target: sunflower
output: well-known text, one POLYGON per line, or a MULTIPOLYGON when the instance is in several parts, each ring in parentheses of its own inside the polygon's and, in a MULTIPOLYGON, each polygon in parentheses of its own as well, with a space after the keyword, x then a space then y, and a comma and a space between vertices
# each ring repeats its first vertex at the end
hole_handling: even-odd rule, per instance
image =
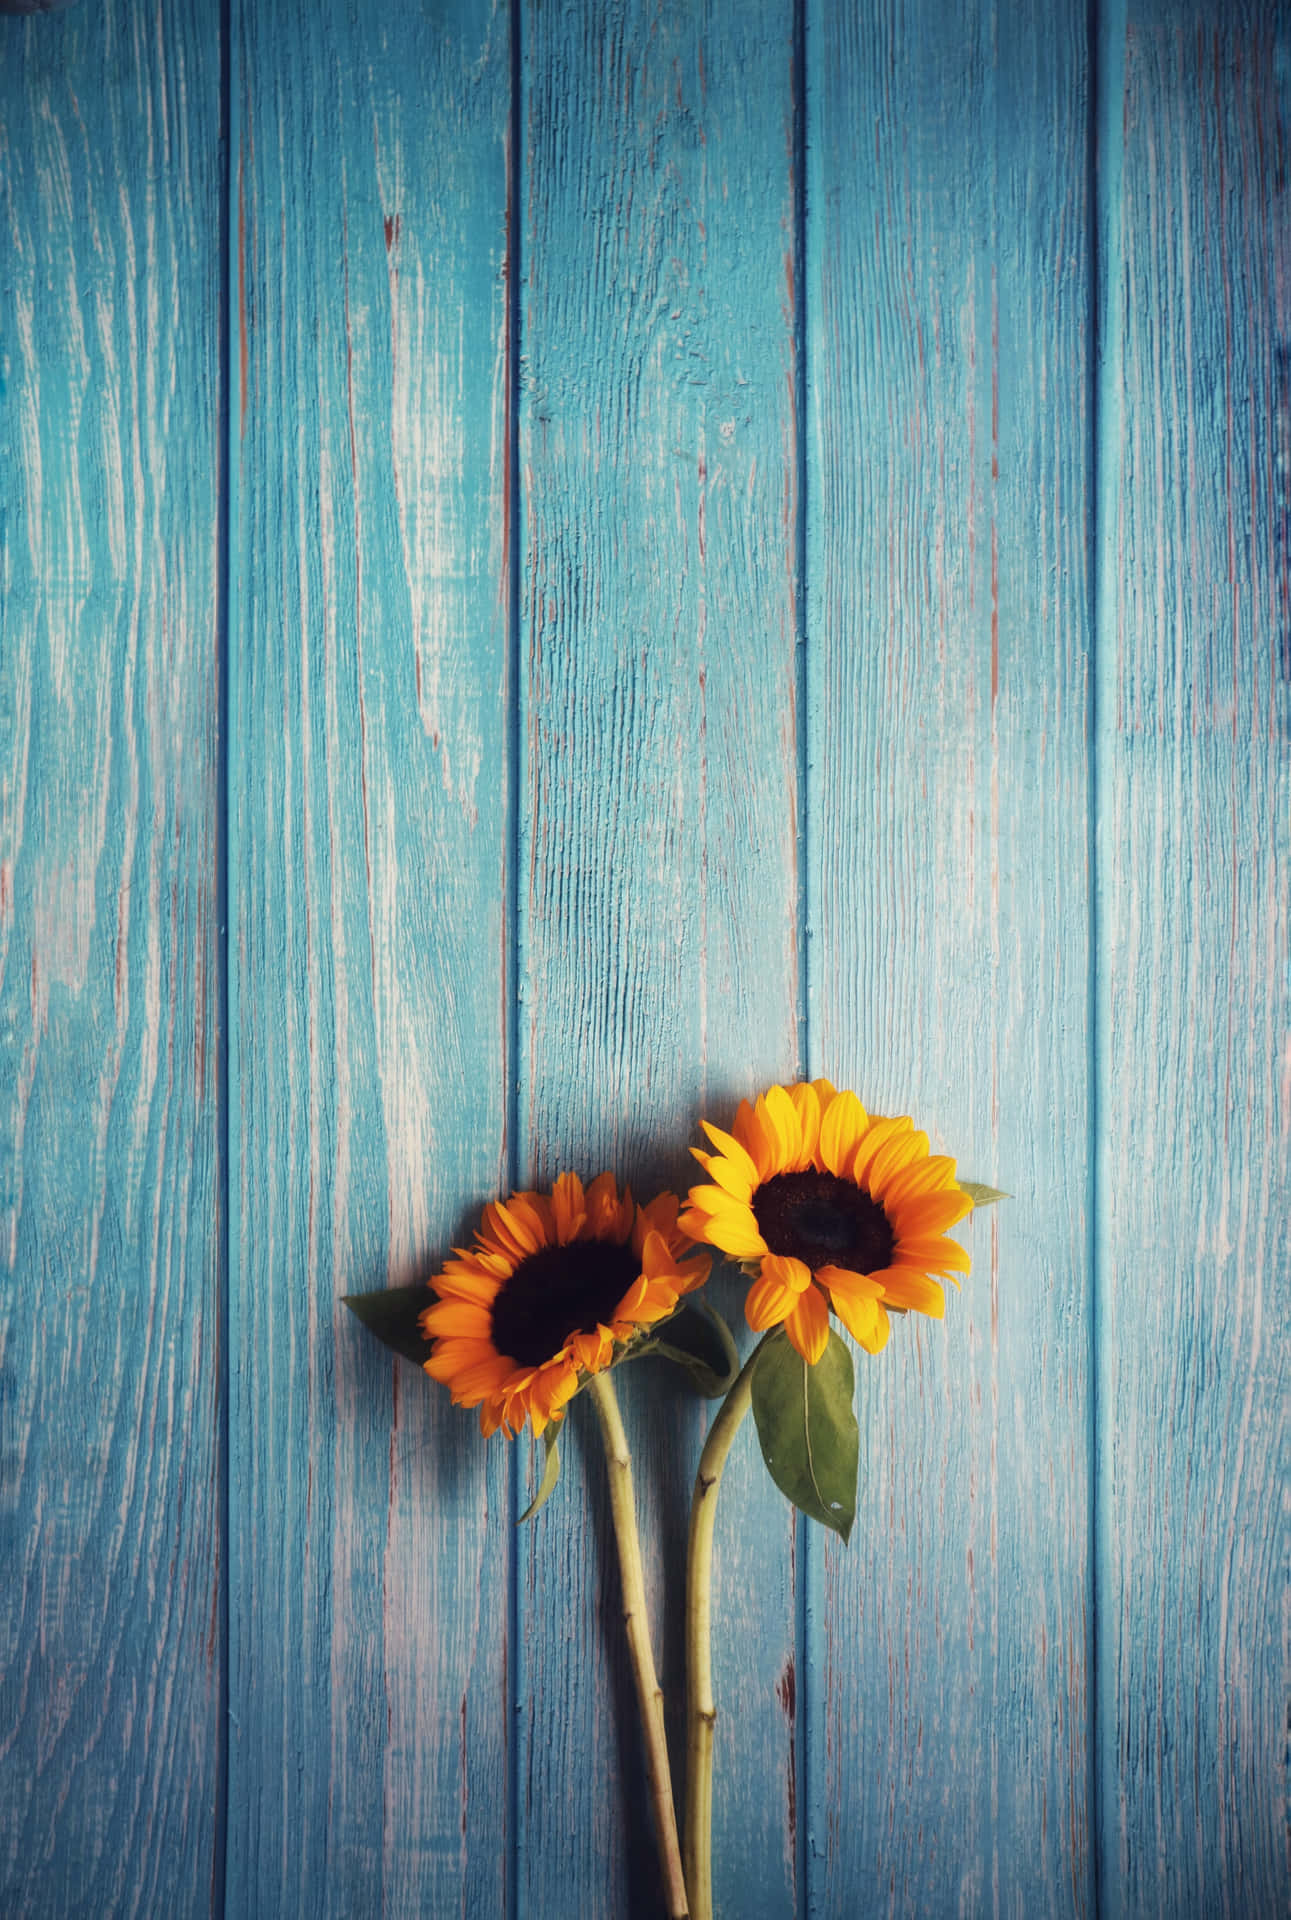
POLYGON ((487 1205, 472 1250, 458 1249, 429 1284, 438 1299, 419 1316, 422 1330, 435 1341, 424 1370, 448 1386, 455 1404, 480 1407, 482 1431, 514 1436, 528 1418, 537 1434, 560 1415, 586 1377, 600 1372, 650 1327, 672 1315, 681 1296, 704 1283, 711 1264, 707 1254, 683 1260, 684 1237, 678 1232, 678 1200, 666 1192, 643 1208, 605 1171, 585 1189, 577 1174, 561 1174, 549 1193, 524 1191, 487 1205))
POLYGON ((827 1346, 830 1308, 865 1349, 876 1354, 889 1338, 888 1307, 942 1317, 945 1294, 932 1276, 965 1273, 971 1265, 966 1250, 943 1234, 971 1211, 972 1199, 956 1185, 954 1159, 930 1155, 928 1135, 914 1130, 910 1117, 869 1117, 855 1094, 820 1080, 770 1088, 752 1106, 742 1101, 730 1135, 703 1121, 715 1154, 691 1149, 713 1182, 692 1188, 677 1225, 694 1240, 716 1247, 757 1273, 746 1299, 746 1318, 756 1332, 784 1323, 790 1342, 813 1365, 827 1346))

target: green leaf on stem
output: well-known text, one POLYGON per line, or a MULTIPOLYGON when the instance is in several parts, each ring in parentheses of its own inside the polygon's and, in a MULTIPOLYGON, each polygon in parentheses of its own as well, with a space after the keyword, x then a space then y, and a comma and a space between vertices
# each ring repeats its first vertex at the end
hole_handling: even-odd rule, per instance
POLYGON ((538 1490, 534 1498, 518 1519, 517 1526, 532 1518, 545 1503, 556 1485, 559 1477, 560 1465, 556 1428, 549 1428, 544 1431, 543 1440, 546 1454, 543 1472, 538 1490))
POLYGON ((684 1307, 661 1327, 662 1337, 652 1339, 646 1351, 663 1357, 683 1367, 700 1393, 710 1398, 721 1398, 728 1392, 740 1369, 739 1355, 726 1321, 706 1301, 700 1300, 693 1306, 684 1307))
POLYGON ((970 1197, 975 1211, 992 1205, 1003 1199, 1014 1197, 1003 1191, 981 1183, 960 1180, 956 1183, 962 1192, 970 1197))
POLYGON ((851 1353, 839 1336, 831 1330, 825 1351, 814 1367, 801 1358, 783 1333, 765 1344, 752 1377, 752 1406, 763 1456, 773 1481, 796 1507, 847 1541, 855 1518, 860 1436, 853 1405, 854 1371, 851 1353))
POLYGON ((432 1342, 421 1330, 420 1316, 435 1300, 425 1284, 406 1287, 345 1296, 342 1301, 373 1334, 395 1352, 421 1366, 430 1354, 432 1342))

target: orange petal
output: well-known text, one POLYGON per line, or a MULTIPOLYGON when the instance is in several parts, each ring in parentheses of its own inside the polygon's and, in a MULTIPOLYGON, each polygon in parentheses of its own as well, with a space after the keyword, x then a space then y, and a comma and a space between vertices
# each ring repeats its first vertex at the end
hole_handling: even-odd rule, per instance
POLYGON ((761 1332, 781 1323, 793 1309, 801 1296, 792 1288, 766 1278, 758 1278, 749 1288, 745 1304, 747 1322, 754 1331, 761 1332))
POLYGON ((812 1283, 812 1270, 803 1262, 795 1257, 768 1254, 762 1263, 762 1277, 786 1288, 796 1295, 803 1295, 812 1283))
POLYGON ((800 1297, 785 1320, 786 1332, 791 1343, 808 1364, 815 1365, 825 1350, 829 1336, 829 1309, 824 1295, 816 1286, 810 1286, 800 1297))
POLYGON ((858 1143, 866 1127, 867 1117, 856 1094, 845 1090, 834 1095, 822 1112, 817 1159, 822 1168, 840 1177, 846 1177, 858 1143))
POLYGON ((441 1299, 420 1314, 420 1326, 429 1336, 454 1335, 491 1342, 491 1314, 487 1306, 474 1302, 452 1299, 441 1299))
MULTIPOLYGON (((485 1275, 462 1263, 449 1262, 441 1273, 434 1276, 431 1286, 439 1297, 475 1302, 487 1306, 495 1299, 500 1289, 499 1279, 485 1275)), ((504 1277, 508 1279, 513 1270, 508 1263, 504 1277)))
POLYGON ((552 1190, 551 1203, 557 1243, 563 1246, 575 1240, 586 1221, 585 1197, 582 1182, 576 1173, 565 1173, 557 1177, 552 1190))

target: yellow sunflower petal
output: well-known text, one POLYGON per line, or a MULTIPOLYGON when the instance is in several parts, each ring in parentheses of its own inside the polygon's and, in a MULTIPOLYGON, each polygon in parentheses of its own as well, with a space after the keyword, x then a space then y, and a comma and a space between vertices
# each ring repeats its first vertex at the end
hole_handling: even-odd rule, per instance
POLYGON ((816 1286, 810 1286, 799 1298, 784 1322, 787 1335, 791 1343, 808 1364, 815 1365, 824 1352, 829 1338, 829 1309, 824 1295, 816 1286))
POLYGON ((747 1322, 754 1331, 761 1332, 781 1323, 793 1309, 801 1296, 798 1291, 772 1279, 761 1277, 752 1283, 746 1296, 745 1309, 747 1322))
POLYGON ((892 1306, 919 1312, 929 1317, 943 1318, 945 1313, 945 1297, 943 1288, 926 1274, 911 1268, 890 1268, 874 1276, 882 1285, 884 1299, 892 1306))
POLYGON ((955 1185, 956 1161, 948 1156, 931 1156, 911 1163, 890 1177, 884 1186, 884 1200, 894 1205, 913 1195, 948 1190, 955 1185))
POLYGON ((882 1200, 889 1179, 927 1156, 929 1142, 926 1133, 915 1130, 900 1133, 886 1142, 870 1163, 867 1175, 867 1187, 873 1196, 882 1200))
POLYGON ((816 1159, 820 1167, 840 1177, 846 1177, 858 1143, 866 1127, 867 1117, 856 1094, 845 1090, 834 1095, 822 1112, 816 1159))
POLYGON ((785 1101, 793 1122, 792 1133, 787 1132, 783 1124, 783 1114, 777 1101, 774 1112, 765 1093, 756 1098, 754 1113, 768 1144, 769 1172, 761 1177, 768 1178, 787 1170, 793 1163, 800 1141, 800 1133, 791 1103, 785 1101))
POLYGON ((762 1263, 761 1271, 762 1277, 786 1288, 796 1295, 802 1295, 812 1283, 812 1271, 806 1263, 796 1257, 768 1254, 762 1263))
POLYGON ((877 1316, 873 1331, 867 1336, 857 1336, 859 1344, 867 1351, 874 1355, 880 1352, 887 1343, 890 1332, 890 1321, 884 1306, 880 1303, 877 1308, 877 1316))
POLYGON ((747 1100, 741 1100, 733 1125, 734 1136, 745 1149, 754 1163, 759 1183, 769 1178, 778 1170, 776 1156, 776 1137, 773 1127, 757 1113, 747 1100))
POLYGON ((745 1176, 751 1189, 758 1183, 759 1177, 758 1169, 750 1153, 733 1134, 727 1133, 706 1121, 702 1121, 701 1126, 720 1154, 745 1176))
POLYGON ((742 1166, 718 1154, 707 1154, 693 1146, 689 1151, 710 1176, 710 1180, 741 1202, 746 1203, 750 1200, 756 1183, 755 1179, 746 1178, 742 1166))
POLYGON ((961 1221, 973 1210, 971 1198, 957 1189, 916 1196, 893 1208, 890 1216, 898 1238, 924 1238, 941 1234, 961 1221))
POLYGON ((738 1220, 752 1223, 755 1217, 748 1202, 742 1202, 715 1185, 696 1185, 689 1190, 688 1199, 690 1208, 701 1212, 711 1218, 738 1220))
POLYGON ((880 1299, 884 1291, 877 1276, 864 1274, 835 1266, 828 1266, 818 1270, 815 1276, 817 1282, 827 1288, 832 1298, 845 1298, 851 1300, 880 1299))
POLYGON ((971 1269, 971 1260, 967 1250, 958 1243, 945 1238, 910 1238, 900 1237, 891 1260, 891 1266, 904 1268, 917 1267, 932 1273, 968 1273, 971 1269))
POLYGON ((810 1082, 800 1082, 789 1089, 789 1096, 794 1105, 802 1135, 803 1161, 804 1166, 811 1164, 817 1154, 821 1119, 821 1102, 817 1087, 810 1082))
POLYGON ((836 1092, 834 1084, 827 1079, 819 1076, 810 1083, 815 1090, 822 1113, 836 1092))
POLYGON ((687 1225, 686 1230, 696 1238, 704 1241, 737 1260, 756 1259, 769 1253, 765 1241, 757 1230, 750 1212, 746 1208, 742 1217, 732 1214, 709 1216, 695 1213, 693 1226, 687 1225))
POLYGON ((910 1131, 912 1123, 908 1116, 873 1117, 857 1144, 855 1155, 850 1170, 850 1176, 857 1186, 869 1190, 868 1176, 870 1168, 880 1150, 895 1136, 910 1131))
POLYGON ((782 1169, 786 1171, 800 1171, 807 1164, 803 1149, 803 1137, 797 1109, 786 1087, 777 1084, 769 1088, 763 1098, 780 1144, 782 1169))
POLYGON ((882 1310, 878 1297, 845 1294, 831 1290, 831 1305, 845 1327, 862 1346, 866 1346, 876 1335, 882 1310))

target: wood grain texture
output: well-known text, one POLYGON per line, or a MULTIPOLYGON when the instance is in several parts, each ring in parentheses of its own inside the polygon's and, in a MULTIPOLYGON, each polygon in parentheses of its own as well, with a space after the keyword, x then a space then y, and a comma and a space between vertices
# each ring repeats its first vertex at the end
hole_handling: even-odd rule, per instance
POLYGON ((160 33, 123 7, 87 8, 63 21, 0 22, 0 582, 0 1400, 0 1910, 17 1916, 208 1912, 218 1892, 221 1647, 220 1231, 218 825, 219 24, 192 5, 165 6, 160 33))
POLYGON ((813 1063, 881 1112, 911 1112, 968 1175, 998 1183, 1016 1197, 962 1232, 976 1264, 939 1324, 910 1315, 879 1360, 858 1356, 863 1493, 849 1550, 814 1541, 809 1826, 811 1912, 1056 1915, 1090 1911, 1090 1815, 1086 1793, 1088 1692, 1087 879, 1087 153, 1085 8, 1037 6, 1001 10, 915 3, 808 11, 809 780, 810 1020, 813 1063))
POLYGON ((1289 668, 1287 505, 1291 251, 1286 173, 1291 125, 1291 43, 1285 9, 1134 5, 1110 24, 1104 113, 1106 294, 1098 663, 1099 849, 1099 1620, 1103 1910, 1110 1915, 1275 1915, 1291 1905, 1286 1839, 1285 1540, 1273 1516, 1285 1500, 1288 1297, 1287 909, 1289 668))
POLYGON ((380 1350, 341 1307, 341 1295, 411 1277, 467 1231, 471 1208, 504 1183, 506 1158, 508 497, 507 152, 510 53, 506 12, 468 1, 423 15, 356 14, 343 5, 235 9, 233 24, 235 333, 233 618, 237 635, 230 758, 233 987, 231 1096, 231 1713, 228 1912, 248 1915, 501 1913, 505 1910, 509 1541, 507 1460, 433 1384, 380 1350))
MULTIPOLYGON (((563 1165, 619 1167, 643 1195, 699 1177, 684 1151, 703 1112, 727 1124, 738 1096, 795 1070, 797 1050, 797 626, 798 548, 793 40, 783 13, 759 6, 529 8, 524 46, 522 505, 526 559, 521 626, 525 797, 521 820, 521 1174, 546 1180, 563 1165)), ((588 1915, 653 1915, 660 1909, 595 1442, 588 1440, 584 1488, 572 1473, 521 1547, 520 1912, 538 1920, 566 1908, 571 1883, 588 1915)), ((753 1462, 751 1431, 727 1482, 717 1536, 719 1729, 716 1876, 721 1912, 750 1919, 795 1911, 793 1542, 789 1510, 753 1462)), ((621 1376, 654 1574, 665 1691, 681 1704, 680 1600, 686 1511, 700 1439, 700 1414, 652 1366, 621 1376)), ((740 1317, 743 1288, 727 1285, 722 1302, 740 1317)))

